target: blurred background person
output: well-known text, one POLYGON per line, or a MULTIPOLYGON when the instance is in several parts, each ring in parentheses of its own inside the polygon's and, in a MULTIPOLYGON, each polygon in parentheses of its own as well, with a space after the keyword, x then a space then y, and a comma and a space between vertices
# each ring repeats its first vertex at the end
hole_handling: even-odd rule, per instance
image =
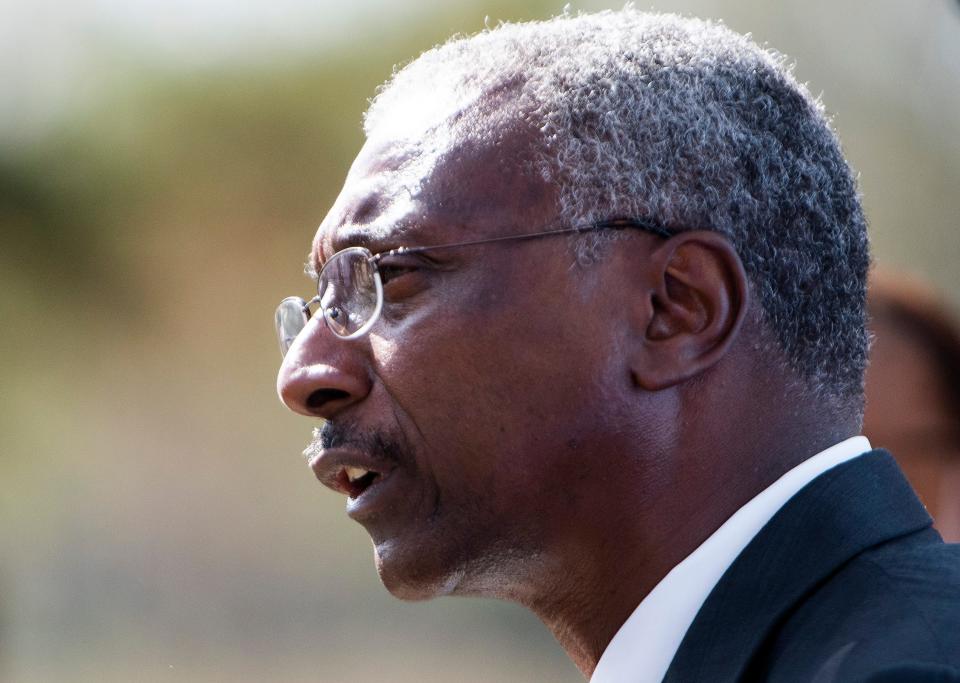
POLYGON ((918 279, 882 269, 872 273, 868 297, 871 330, 874 338, 866 379, 866 408, 863 431, 875 446, 888 449, 895 454, 899 463, 933 517, 936 527, 947 541, 960 542, 960 324, 932 288, 918 279))

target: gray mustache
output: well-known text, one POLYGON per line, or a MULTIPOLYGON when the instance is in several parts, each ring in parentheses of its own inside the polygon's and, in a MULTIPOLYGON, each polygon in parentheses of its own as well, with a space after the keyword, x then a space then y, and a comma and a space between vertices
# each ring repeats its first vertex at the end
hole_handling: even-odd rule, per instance
POLYGON ((322 426, 314 429, 311 442, 303 452, 305 457, 308 461, 321 451, 334 448, 348 447, 371 455, 375 458, 399 463, 406 460, 405 456, 408 451, 400 439, 394 438, 381 431, 373 430, 362 430, 348 424, 335 423, 327 420, 322 426))

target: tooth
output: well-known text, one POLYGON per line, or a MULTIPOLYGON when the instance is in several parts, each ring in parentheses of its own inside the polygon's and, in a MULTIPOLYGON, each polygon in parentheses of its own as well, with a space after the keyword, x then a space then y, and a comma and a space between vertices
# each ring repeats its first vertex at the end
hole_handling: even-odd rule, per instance
POLYGON ((349 480, 352 483, 368 474, 368 470, 363 468, 355 467, 346 467, 345 470, 349 480))

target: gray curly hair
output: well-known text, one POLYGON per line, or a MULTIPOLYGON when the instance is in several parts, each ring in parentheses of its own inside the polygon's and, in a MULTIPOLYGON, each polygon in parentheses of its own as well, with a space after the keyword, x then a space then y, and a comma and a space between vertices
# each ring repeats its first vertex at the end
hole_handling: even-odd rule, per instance
MULTIPOLYGON (((862 396, 868 341, 865 325, 866 274, 870 263, 866 227, 853 174, 820 104, 792 75, 783 57, 718 24, 671 15, 643 13, 628 7, 621 11, 559 17, 543 22, 501 25, 468 38, 456 38, 427 52, 399 71, 382 87, 365 116, 368 137, 400 106, 446 107, 473 136, 491 136, 517 120, 539 132, 530 167, 557 188, 558 215, 565 224, 584 224, 613 217, 650 219, 673 231, 708 229, 727 235, 739 253, 762 311, 758 317, 800 377, 822 398, 850 399, 862 396)), ((576 249, 580 261, 591 261, 615 231, 602 231, 579 238, 576 249)))

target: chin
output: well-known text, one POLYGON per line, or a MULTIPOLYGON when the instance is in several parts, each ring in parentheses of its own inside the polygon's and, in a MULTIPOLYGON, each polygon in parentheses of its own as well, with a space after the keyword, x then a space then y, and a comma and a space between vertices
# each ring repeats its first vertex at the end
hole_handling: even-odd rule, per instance
POLYGON ((458 593, 463 577, 462 570, 453 568, 457 563, 442 561, 441 554, 427 544, 405 544, 392 540, 375 544, 375 558, 377 571, 384 586, 394 597, 409 601, 421 601, 440 596, 458 593))

